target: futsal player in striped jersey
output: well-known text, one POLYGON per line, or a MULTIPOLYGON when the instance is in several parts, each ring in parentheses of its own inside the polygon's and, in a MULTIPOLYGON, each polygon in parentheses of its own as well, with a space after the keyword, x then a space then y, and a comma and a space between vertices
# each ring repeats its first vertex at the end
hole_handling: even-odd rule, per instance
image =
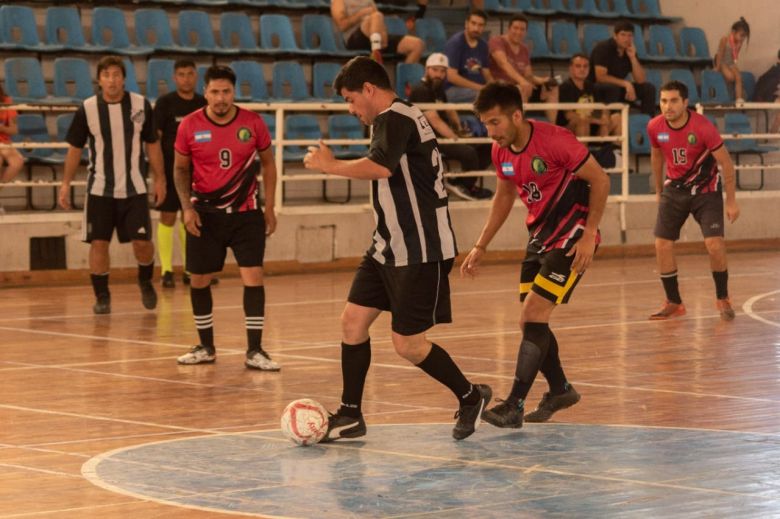
POLYGON ((549 319, 557 305, 567 303, 577 283, 591 262, 600 238, 598 228, 609 191, 609 178, 588 151, 569 130, 547 123, 528 120, 524 117, 522 99, 516 87, 503 83, 491 83, 481 90, 473 106, 493 140, 492 157, 497 173, 497 189, 487 221, 477 241, 461 265, 461 275, 475 276, 482 258, 489 244, 509 215, 518 195, 528 209, 527 223, 529 239, 520 275, 521 325, 523 337, 519 348, 514 380, 509 396, 497 405, 483 412, 483 419, 497 427, 518 428, 523 425, 525 400, 539 370, 550 385, 536 410, 524 417, 529 422, 547 421, 555 412, 578 403, 580 396, 567 380, 560 363, 558 342, 549 327, 549 319))
POLYGON ((259 114, 237 107, 234 103, 236 77, 231 68, 223 66, 212 66, 204 73, 206 106, 185 117, 178 128, 175 145, 174 180, 181 204, 184 224, 187 230, 186 247, 186 270, 191 273, 190 292, 194 318, 200 341, 192 350, 177 359, 179 364, 198 364, 215 362, 216 350, 214 343, 211 284, 212 274, 222 270, 228 246, 233 251, 244 286, 243 301, 247 338, 245 365, 249 368, 276 372, 281 368, 262 347, 262 334, 264 327, 265 293, 263 279, 263 262, 266 236, 272 234, 276 227, 274 200, 277 174, 268 129, 259 114), (264 188, 264 210, 260 208, 257 163, 259 155, 264 188))

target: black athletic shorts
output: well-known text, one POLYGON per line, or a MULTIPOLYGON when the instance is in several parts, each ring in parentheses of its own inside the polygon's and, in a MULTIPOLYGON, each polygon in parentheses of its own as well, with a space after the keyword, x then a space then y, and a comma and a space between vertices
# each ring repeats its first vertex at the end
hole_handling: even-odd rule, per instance
POLYGON ((151 222, 148 199, 146 194, 125 198, 104 197, 88 194, 84 206, 84 217, 82 235, 82 241, 89 243, 94 240, 111 241, 115 228, 120 243, 125 243, 132 240, 148 241, 152 239, 151 222))
POLYGON ((195 274, 207 274, 222 271, 228 247, 232 249, 234 256, 239 267, 259 267, 263 265, 265 241, 265 223, 262 210, 256 210, 233 213, 197 211, 201 221, 200 238, 188 233, 186 237, 186 271, 195 274))
MULTIPOLYGON (((353 32, 345 43, 346 48, 350 50, 362 50, 371 51, 371 42, 369 36, 365 35, 359 28, 353 32)), ((403 36, 397 35, 388 35, 388 45, 385 50, 389 52, 396 53, 398 52, 397 48, 403 36)))
POLYGON ((162 212, 178 212, 181 208, 180 200, 177 192, 175 186, 173 174, 173 166, 171 165, 170 169, 166 166, 165 170, 166 178, 166 195, 162 204, 158 205, 155 209, 162 212))
POLYGON ((452 322, 448 274, 452 268, 454 259, 399 267, 383 265, 366 255, 356 271, 348 297, 349 302, 357 305, 392 312, 392 330, 401 335, 408 336, 422 333, 436 324, 452 322))
POLYGON ((700 227, 704 238, 724 236, 724 214, 722 192, 718 191, 700 194, 691 194, 690 189, 681 189, 667 184, 662 191, 654 233, 656 237, 674 241, 679 239, 681 229, 689 215, 692 214, 700 227))
POLYGON ((556 304, 566 304, 582 275, 573 271, 571 268, 575 255, 567 256, 568 250, 560 249, 555 249, 542 253, 527 251, 521 267, 519 291, 520 295, 520 302, 524 301, 530 290, 556 304))

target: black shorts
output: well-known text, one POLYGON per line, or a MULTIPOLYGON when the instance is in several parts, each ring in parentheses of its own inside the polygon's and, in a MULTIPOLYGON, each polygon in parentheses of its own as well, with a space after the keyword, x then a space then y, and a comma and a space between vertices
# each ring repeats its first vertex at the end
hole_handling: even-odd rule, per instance
POLYGON ((84 206, 84 217, 82 233, 82 241, 89 243, 95 240, 111 241, 115 228, 120 243, 125 243, 132 240, 148 241, 152 240, 151 221, 147 194, 124 198, 105 197, 88 194, 84 206))
MULTIPOLYGON (((348 50, 362 50, 371 51, 371 42, 369 36, 365 35, 358 27, 350 36, 346 42, 345 45, 348 50)), ((385 50, 389 52, 396 53, 399 44, 403 36, 397 35, 388 35, 388 46, 385 50)))
POLYGON ((223 269, 228 246, 232 249, 234 256, 239 267, 262 267, 264 258, 265 236, 265 222, 262 210, 255 210, 235 213, 197 211, 201 220, 200 237, 187 233, 186 242, 186 271, 195 274, 207 274, 221 271, 223 269))
POLYGON ((392 330, 401 335, 408 336, 422 333, 436 324, 452 322, 448 274, 452 268, 454 259, 399 267, 383 265, 367 255, 359 266, 355 274, 348 298, 349 302, 357 305, 392 312, 392 330))
POLYGON ((175 185, 172 169, 166 168, 166 195, 163 203, 158 205, 155 209, 161 212, 177 212, 181 209, 181 205, 175 185))
POLYGON ((659 238, 675 241, 679 239, 681 229, 689 215, 692 214, 700 227, 704 238, 724 236, 724 214, 722 193, 718 191, 700 194, 691 194, 688 189, 680 189, 667 184, 662 191, 654 232, 655 236, 659 238))
POLYGON ((582 276, 570 269, 574 259, 574 255, 566 256, 568 250, 560 249, 554 249, 547 252, 539 253, 527 251, 521 267, 519 292, 521 302, 525 300, 530 290, 556 304, 566 304, 582 276))

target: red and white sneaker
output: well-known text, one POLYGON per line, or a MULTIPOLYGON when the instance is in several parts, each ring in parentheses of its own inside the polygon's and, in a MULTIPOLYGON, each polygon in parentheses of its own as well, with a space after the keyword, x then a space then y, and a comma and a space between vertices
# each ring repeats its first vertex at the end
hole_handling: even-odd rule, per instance
POLYGON ((682 303, 677 304, 669 301, 666 301, 660 309, 649 317, 650 320, 665 320, 682 316, 686 314, 686 309, 682 303))
POLYGON ((735 317, 735 312, 731 305, 729 298, 722 299, 716 299, 716 307, 720 314, 722 320, 727 321, 732 321, 735 317))

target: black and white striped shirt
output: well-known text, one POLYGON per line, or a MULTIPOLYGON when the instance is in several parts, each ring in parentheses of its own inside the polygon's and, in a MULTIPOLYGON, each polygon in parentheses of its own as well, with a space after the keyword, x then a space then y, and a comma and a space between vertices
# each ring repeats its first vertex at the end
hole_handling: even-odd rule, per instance
POLYGON ((373 133, 368 158, 390 170, 392 174, 389 179, 373 180, 373 205, 376 224, 372 245, 367 254, 380 263, 391 266, 401 266, 439 261, 455 257, 457 253, 455 239, 448 210, 447 194, 443 184, 443 164, 434 133, 423 114, 417 107, 396 98, 390 107, 375 118, 373 126, 373 133))
POLYGON ((152 143, 157 141, 150 103, 140 94, 125 92, 121 101, 114 103, 106 103, 100 94, 86 99, 76 113, 66 136, 66 141, 74 147, 81 148, 88 144, 89 153, 88 176, 88 193, 98 196, 117 198, 126 198, 147 193, 145 163, 142 142, 152 143))

